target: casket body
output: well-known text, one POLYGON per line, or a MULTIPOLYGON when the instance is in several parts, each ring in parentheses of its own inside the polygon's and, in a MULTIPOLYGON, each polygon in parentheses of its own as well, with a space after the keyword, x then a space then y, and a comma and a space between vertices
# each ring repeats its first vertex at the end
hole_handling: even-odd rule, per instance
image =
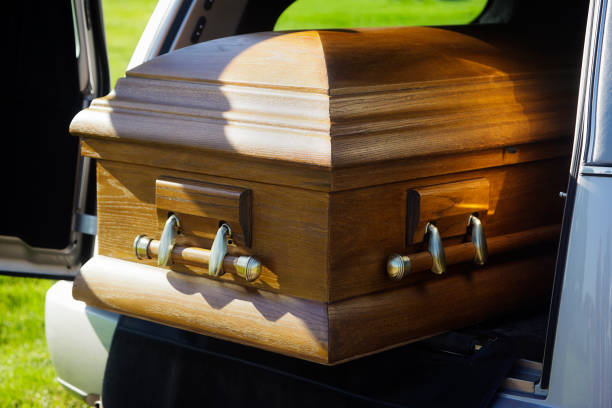
POLYGON ((74 283, 74 296, 91 305, 321 363, 336 363, 480 321, 513 309, 546 301, 554 269, 553 242, 563 206, 557 194, 565 188, 573 120, 577 68, 559 54, 484 27, 465 29, 408 28, 249 34, 198 44, 155 59, 128 72, 111 95, 97 100, 74 119, 70 131, 82 139, 82 154, 97 159, 99 253, 81 271, 74 283), (180 218, 179 248, 210 248, 221 222, 232 227, 230 256, 252 255, 262 263, 261 276, 252 283, 231 273, 210 277, 207 266, 175 256, 173 265, 158 268, 156 259, 137 259, 132 245, 136 236, 143 234, 158 240, 170 213, 180 218), (464 260, 471 234, 468 224, 471 214, 480 218, 491 248, 512 249, 492 251, 484 267, 464 260), (432 274, 425 226, 434 223, 447 250, 445 274, 432 274), (390 254, 422 254, 412 260, 414 270, 399 281, 388 278, 386 263, 390 254))

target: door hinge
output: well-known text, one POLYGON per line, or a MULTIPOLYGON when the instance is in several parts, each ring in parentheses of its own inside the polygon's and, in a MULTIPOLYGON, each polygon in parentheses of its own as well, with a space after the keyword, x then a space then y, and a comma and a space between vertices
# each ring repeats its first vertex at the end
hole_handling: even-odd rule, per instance
POLYGON ((89 235, 97 235, 97 216, 81 213, 76 213, 75 217, 74 230, 81 233, 89 235))

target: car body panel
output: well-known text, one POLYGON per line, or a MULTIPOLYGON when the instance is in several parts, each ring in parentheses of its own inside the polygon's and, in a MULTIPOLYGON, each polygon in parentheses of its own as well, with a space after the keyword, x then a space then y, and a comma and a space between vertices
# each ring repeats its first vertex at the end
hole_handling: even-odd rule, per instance
POLYGON ((47 292, 45 302, 45 328, 48 347, 51 358, 61 383, 68 388, 84 397, 89 394, 101 394, 103 375, 111 343, 118 320, 119 315, 88 306, 83 302, 77 301, 72 298, 72 282, 66 281, 58 281, 47 292))
POLYGON ((549 401, 567 407, 605 406, 612 403, 612 316, 612 177, 588 175, 581 175, 578 179, 578 186, 565 273, 553 359, 549 395, 549 401))

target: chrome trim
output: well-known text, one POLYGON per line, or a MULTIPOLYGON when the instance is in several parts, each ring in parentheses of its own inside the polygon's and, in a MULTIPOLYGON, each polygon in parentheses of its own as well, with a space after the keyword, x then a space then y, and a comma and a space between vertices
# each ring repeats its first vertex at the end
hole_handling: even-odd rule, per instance
POLYGON ((81 213, 75 213, 74 231, 89 235, 97 235, 97 216, 81 213))
POLYGON ((262 266, 260 261, 254 257, 250 256, 240 256, 237 260, 235 266, 236 274, 249 282, 253 282, 260 277, 261 273, 262 266))
POLYGON ((76 19, 75 25, 77 29, 75 36, 78 40, 77 49, 77 60, 80 90, 83 96, 87 100, 91 100, 95 95, 95 93, 98 88, 98 80, 96 66, 96 59, 94 43, 94 35, 91 26, 88 22, 89 16, 88 8, 92 5, 86 4, 84 0, 72 0, 72 9, 73 15, 76 19))
POLYGON ((612 178, 612 167, 599 166, 583 165, 582 165, 580 169, 580 174, 586 176, 592 175, 601 176, 611 176, 612 178))
POLYGON ((397 254, 392 254, 388 258, 386 270, 388 275, 392 280, 399 281, 403 279, 403 278, 411 272, 411 261, 409 256, 404 256, 397 254))
POLYGON ((148 249, 150 244, 152 240, 145 235, 141 234, 136 237, 133 244, 134 249, 137 259, 151 259, 148 249))
POLYGON ((589 119, 585 121, 586 146, 583 161, 588 163, 593 161, 594 146, 596 137, 597 115, 597 109, 599 89, 599 81, 602 52, 605 30, 605 25, 607 1, 600 2, 598 11, 599 17, 595 34, 595 40, 592 44, 592 49, 591 53, 592 59, 590 62, 591 66, 589 70, 589 81, 587 109, 586 115, 589 119))

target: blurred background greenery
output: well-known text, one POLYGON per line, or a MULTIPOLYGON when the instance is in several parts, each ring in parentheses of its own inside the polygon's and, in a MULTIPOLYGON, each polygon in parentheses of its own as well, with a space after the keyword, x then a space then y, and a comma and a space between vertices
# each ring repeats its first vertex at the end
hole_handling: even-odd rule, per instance
POLYGON ((341 0, 298 0, 289 7, 278 19, 275 30, 286 30, 316 28, 343 28, 393 26, 426 25, 455 25, 468 23, 478 16, 486 4, 486 0, 341 0))
MULTIPOLYGON (((48 354, 44 334, 44 295, 54 281, 0 276, 0 407, 77 407, 86 406, 81 400, 64 389, 55 379, 56 375, 48 354)), ((336 28, 382 26, 464 24, 474 19, 484 7, 486 0, 298 0, 280 18, 275 29, 280 30, 311 28, 336 28)), ((103 0, 107 45, 110 66, 111 84, 115 84, 117 78, 123 76, 132 53, 157 1, 153 0, 103 0)))

